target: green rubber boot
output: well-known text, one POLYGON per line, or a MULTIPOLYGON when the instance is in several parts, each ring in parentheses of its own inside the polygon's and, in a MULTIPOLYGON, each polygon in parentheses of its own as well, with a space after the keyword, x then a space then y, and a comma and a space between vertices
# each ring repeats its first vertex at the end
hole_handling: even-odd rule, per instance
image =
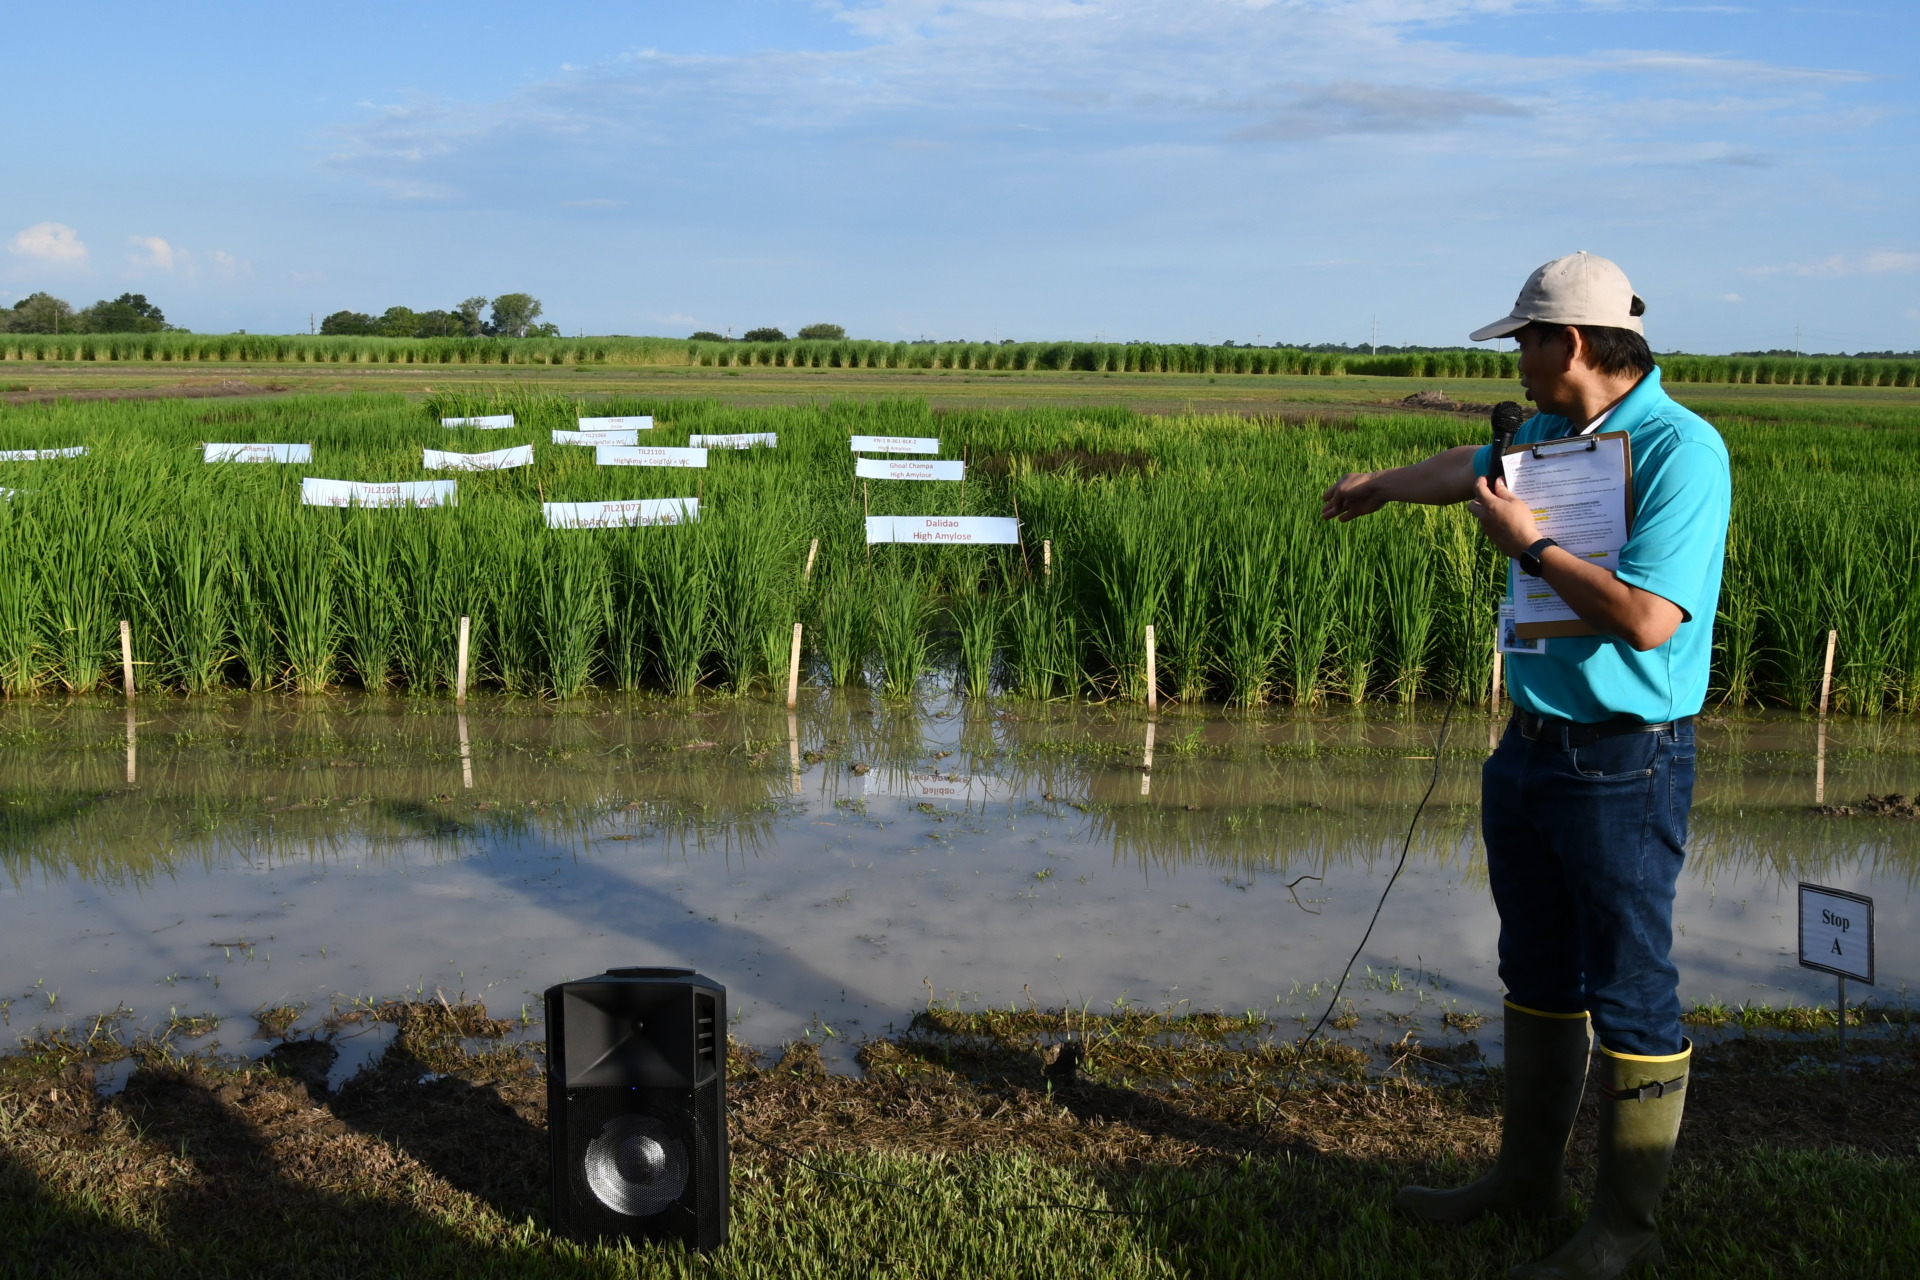
POLYGON ((1663 1259, 1654 1210, 1664 1188, 1681 1121, 1692 1047, 1690 1040, 1680 1054, 1662 1057, 1619 1055, 1602 1048, 1603 1076, 1596 1187, 1590 1216, 1573 1238, 1547 1258, 1513 1269, 1512 1280, 1609 1280, 1663 1259))
POLYGON ((1590 1054, 1588 1015, 1545 1014, 1509 1003, 1505 1004, 1506 1075, 1501 1149, 1493 1171, 1459 1190, 1437 1190, 1419 1186, 1401 1187, 1395 1198, 1396 1208, 1422 1222, 1459 1225, 1487 1213, 1549 1217, 1567 1210, 1562 1181, 1565 1153, 1585 1083, 1590 1054))

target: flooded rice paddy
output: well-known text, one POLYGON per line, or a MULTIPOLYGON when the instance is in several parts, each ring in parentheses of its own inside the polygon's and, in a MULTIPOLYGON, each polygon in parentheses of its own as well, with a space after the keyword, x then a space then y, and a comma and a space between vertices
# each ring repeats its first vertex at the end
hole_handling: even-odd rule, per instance
MULTIPOLYGON (((848 1047, 934 999, 979 1005, 1200 1007, 1316 1015, 1365 927, 1435 763, 1438 712, 1265 716, 1175 710, 1150 727, 1142 710, 939 700, 913 705, 818 693, 794 715, 756 702, 474 702, 462 716, 443 701, 360 697, 164 700, 13 703, 0 709, 0 1003, 8 1040, 117 1015, 127 1035, 176 1027, 176 1042, 247 1054, 259 1010, 293 1005, 308 1022, 347 1002, 417 994, 482 998, 497 1016, 537 1015, 540 990, 621 964, 690 964, 728 985, 738 1037, 763 1046, 810 1034, 844 1064, 848 1047), (208 1036, 181 1020, 204 1015, 222 1020, 208 1036)), ((1795 965, 1794 884, 1802 878, 1874 895, 1880 987, 1853 993, 1900 1002, 1920 967, 1913 882, 1920 867, 1920 823, 1896 818, 1821 818, 1811 810, 1820 784, 1830 804, 1920 790, 1920 735, 1906 720, 1834 721, 1825 734, 1800 718, 1704 720, 1698 792, 1675 948, 1688 1001, 1830 1002, 1833 980, 1795 965)), ((1365 1035, 1499 1008, 1492 912, 1477 833, 1478 772, 1491 732, 1483 710, 1456 713, 1409 862, 1348 985, 1365 1035)), ((348 1068, 379 1047, 342 1045, 348 1068)))

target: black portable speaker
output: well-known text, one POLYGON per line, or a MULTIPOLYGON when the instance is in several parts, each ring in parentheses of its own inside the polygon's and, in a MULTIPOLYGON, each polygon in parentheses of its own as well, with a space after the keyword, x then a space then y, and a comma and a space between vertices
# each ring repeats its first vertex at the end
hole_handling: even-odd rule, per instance
POLYGON ((545 992, 549 1131, 554 1229, 576 1240, 678 1239, 696 1250, 714 1249, 726 1241, 728 1226, 728 1151, 724 1094, 726 1009, 724 986, 684 968, 613 968, 600 976, 556 985, 545 992))

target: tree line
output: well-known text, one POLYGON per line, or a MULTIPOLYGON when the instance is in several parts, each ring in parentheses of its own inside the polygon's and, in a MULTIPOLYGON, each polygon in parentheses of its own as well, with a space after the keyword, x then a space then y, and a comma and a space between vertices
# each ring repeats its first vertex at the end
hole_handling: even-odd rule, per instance
POLYGON ((68 302, 43 291, 30 294, 10 308, 0 307, 0 332, 64 334, 77 333, 139 333, 183 330, 167 323, 161 309, 142 294, 124 293, 114 300, 99 300, 91 306, 77 310, 68 302))
MULTIPOLYGON (((844 340, 847 335, 843 326, 827 323, 816 323, 801 327, 796 334, 797 340, 844 340)), ((787 335, 777 327, 761 327, 747 330, 738 341, 745 342, 783 342, 788 340, 787 335)), ((689 341, 721 342, 733 341, 730 336, 711 331, 702 330, 689 334, 689 341)))
POLYGON ((558 325, 539 321, 543 308, 541 302, 528 293, 507 293, 490 300, 483 296, 469 297, 450 310, 415 311, 403 306, 392 306, 378 316, 346 310, 331 313, 320 322, 320 335, 377 336, 404 338, 461 337, 562 337, 558 325))

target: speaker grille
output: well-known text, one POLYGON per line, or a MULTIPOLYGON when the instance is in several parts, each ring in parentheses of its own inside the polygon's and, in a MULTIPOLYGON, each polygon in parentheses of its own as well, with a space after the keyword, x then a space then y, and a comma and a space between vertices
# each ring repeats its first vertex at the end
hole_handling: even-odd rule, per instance
POLYGON ((608 1209, 628 1216, 644 1217, 659 1213, 684 1193, 690 1169, 686 1144, 656 1119, 644 1116, 622 1116, 606 1122, 599 1135, 588 1146, 583 1159, 583 1174, 595 1198, 608 1209))
POLYGON ((723 1097, 718 1079, 689 1090, 601 1086, 566 1090, 568 1179, 574 1190, 580 1228, 590 1235, 614 1236, 640 1229, 649 1235, 673 1235, 698 1243, 725 1239, 727 1190, 723 1097))

